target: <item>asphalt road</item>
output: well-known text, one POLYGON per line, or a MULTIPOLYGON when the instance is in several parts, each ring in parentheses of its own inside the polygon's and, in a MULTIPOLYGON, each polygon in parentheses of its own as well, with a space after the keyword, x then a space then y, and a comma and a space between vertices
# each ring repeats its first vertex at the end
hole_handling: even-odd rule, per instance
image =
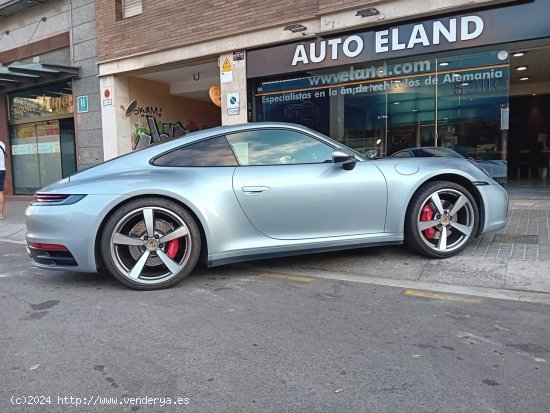
POLYGON ((0 412, 68 411, 80 404, 77 411, 308 412, 547 412, 550 401, 550 309, 548 305, 450 295, 421 296, 405 295, 403 289, 341 281, 267 273, 234 266, 198 271, 173 289, 153 292, 134 292, 106 275, 48 272, 31 267, 22 245, 0 243, 0 412))

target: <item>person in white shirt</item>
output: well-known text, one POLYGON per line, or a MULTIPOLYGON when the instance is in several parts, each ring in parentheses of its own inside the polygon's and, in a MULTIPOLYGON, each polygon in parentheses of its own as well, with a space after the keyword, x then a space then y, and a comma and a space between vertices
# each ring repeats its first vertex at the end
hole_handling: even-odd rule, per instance
POLYGON ((0 140, 0 220, 4 219, 4 185, 6 174, 5 160, 7 157, 5 144, 0 140))

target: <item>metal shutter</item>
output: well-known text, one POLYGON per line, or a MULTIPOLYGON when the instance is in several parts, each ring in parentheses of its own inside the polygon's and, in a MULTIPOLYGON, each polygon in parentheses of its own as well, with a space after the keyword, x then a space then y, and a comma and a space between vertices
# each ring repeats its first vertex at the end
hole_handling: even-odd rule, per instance
POLYGON ((123 0, 123 18, 127 18, 138 15, 142 14, 142 0, 123 0))

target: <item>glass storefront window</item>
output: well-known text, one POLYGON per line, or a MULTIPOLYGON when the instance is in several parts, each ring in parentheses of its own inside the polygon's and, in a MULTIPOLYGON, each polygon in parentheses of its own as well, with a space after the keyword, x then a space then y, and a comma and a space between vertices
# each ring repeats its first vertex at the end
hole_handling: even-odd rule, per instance
POLYGON ((9 95, 10 133, 10 145, 14 194, 32 194, 37 190, 76 171, 76 160, 74 134, 73 101, 71 82, 61 82, 9 95))
POLYGON ((11 135, 12 168, 14 192, 18 194, 33 194, 38 188, 62 178, 60 136, 59 121, 50 121, 29 125, 20 125, 12 128, 11 135))
POLYGON ((255 85, 256 120, 292 122, 302 124, 332 137, 361 152, 384 157, 404 148, 418 146, 439 146, 452 147, 464 155, 488 161, 495 161, 495 169, 506 180, 506 161, 507 113, 509 93, 509 57, 505 50, 488 51, 423 57, 415 59, 400 59, 317 70, 302 76, 271 81, 261 81, 255 85))

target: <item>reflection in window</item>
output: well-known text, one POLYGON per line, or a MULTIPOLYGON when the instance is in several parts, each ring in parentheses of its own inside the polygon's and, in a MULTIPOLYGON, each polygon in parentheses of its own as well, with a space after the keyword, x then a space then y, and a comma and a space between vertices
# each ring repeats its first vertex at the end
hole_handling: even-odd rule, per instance
POLYGON ((292 164, 303 164, 331 162, 333 148, 309 136, 294 131, 273 129, 271 130, 259 130, 242 132, 228 135, 227 138, 238 160, 240 165, 269 165, 292 164))
POLYGON ((14 93, 9 95, 9 105, 10 121, 28 120, 39 117, 43 117, 63 115, 73 113, 74 105, 71 82, 61 82, 63 83, 52 84, 29 90, 14 93))
POLYGON ((237 166, 237 162, 224 136, 197 142, 177 149, 156 158, 153 162, 154 165, 161 166, 184 167, 227 166, 237 166))
POLYGON ((288 75, 283 78, 261 80, 254 86, 257 106, 256 120, 284 121, 302 124, 325 134, 362 153, 375 153, 383 157, 406 148, 425 146, 450 147, 468 147, 469 156, 502 162, 507 159, 508 101, 509 94, 510 62, 509 54, 504 48, 479 51, 473 50, 403 58, 374 62, 362 62, 335 67, 316 69, 297 75, 288 75))
POLYGON ((400 151, 398 152, 393 154, 392 157, 401 158, 410 158, 413 156, 407 151, 400 151))

